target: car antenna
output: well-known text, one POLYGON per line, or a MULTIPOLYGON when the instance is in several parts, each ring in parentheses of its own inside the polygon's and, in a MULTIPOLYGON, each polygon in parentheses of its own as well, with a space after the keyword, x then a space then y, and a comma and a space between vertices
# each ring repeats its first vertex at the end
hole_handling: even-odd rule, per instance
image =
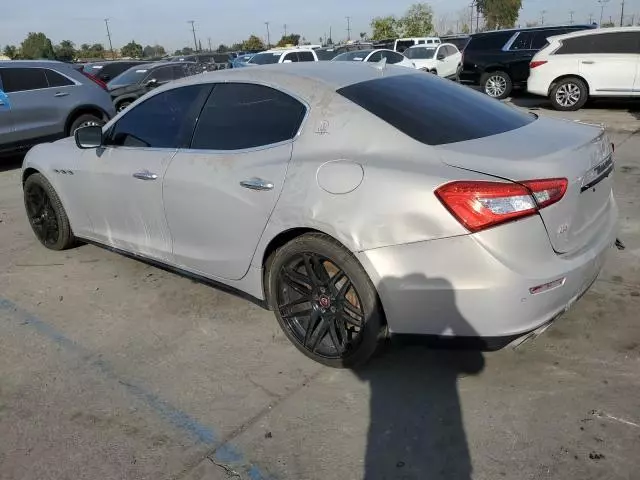
POLYGON ((388 58, 382 58, 380 61, 374 64, 374 67, 379 70, 383 71, 386 69, 387 59, 388 58))

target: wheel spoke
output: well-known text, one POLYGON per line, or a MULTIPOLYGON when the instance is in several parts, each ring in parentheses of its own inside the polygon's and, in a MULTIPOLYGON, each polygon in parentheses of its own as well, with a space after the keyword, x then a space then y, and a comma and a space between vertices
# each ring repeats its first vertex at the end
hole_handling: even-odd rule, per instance
POLYGON ((305 347, 309 348, 309 343, 313 335, 312 335, 316 328, 320 319, 320 312, 314 309, 311 313, 310 317, 309 322, 306 329, 304 338, 303 343, 305 347))
POLYGON ((335 318, 335 322, 340 338, 341 336, 342 342, 341 340, 342 351, 344 351, 348 342, 349 338, 346 328, 346 326, 343 318, 343 314, 339 312, 335 318))
POLYGON ((323 262, 315 255, 311 255, 311 263, 313 267, 317 277, 320 283, 326 285, 330 283, 330 277, 323 262))
POLYGON ((303 254, 303 260, 307 274, 312 283, 313 286, 318 286, 322 283, 314 269, 312 262, 312 258, 310 254, 303 254))
POLYGON ((320 321, 317 329, 317 333, 310 349, 314 353, 322 340, 327 334, 330 328, 330 323, 326 317, 320 317, 320 321))
POLYGON ((286 284, 298 293, 304 296, 310 296, 312 292, 311 287, 311 283, 309 279, 300 273, 290 268, 286 268, 282 270, 282 276, 286 284))
POLYGON ((340 355, 344 350, 344 344, 340 340, 336 329, 336 325, 335 321, 328 321, 328 331, 330 339, 334 347, 340 355))
POLYGON ((343 317, 346 322, 351 324, 355 326, 362 326, 362 322, 363 316, 361 310, 352 305, 350 302, 346 301, 343 306, 344 312, 347 314, 343 317))
POLYGON ((342 279, 347 278, 345 282, 345 284, 346 284, 350 283, 343 270, 338 270, 330 280, 330 288, 333 294, 337 296, 340 296, 340 292, 342 289, 338 290, 337 285, 342 279))

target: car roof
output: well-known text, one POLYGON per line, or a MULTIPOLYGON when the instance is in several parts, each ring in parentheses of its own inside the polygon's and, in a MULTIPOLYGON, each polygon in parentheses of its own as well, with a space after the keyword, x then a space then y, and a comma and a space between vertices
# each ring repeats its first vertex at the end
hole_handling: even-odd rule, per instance
POLYGON ((591 35, 596 35, 609 33, 630 32, 640 32, 640 26, 629 26, 627 27, 613 27, 593 29, 581 30, 560 35, 549 37, 549 39, 557 40, 561 40, 569 38, 591 35))
POLYGON ((347 86, 384 77, 423 73, 421 71, 390 65, 381 69, 374 64, 355 62, 296 62, 287 64, 276 64, 256 66, 249 69, 229 69, 207 72, 176 81, 171 85, 185 85, 228 81, 254 83, 260 83, 287 91, 308 101, 314 98, 319 98, 318 90, 334 91, 347 86))
POLYGON ((310 48, 298 47, 294 47, 290 48, 275 48, 264 51, 258 53, 270 53, 272 54, 279 53, 283 54, 292 52, 303 51, 312 51, 314 50, 310 48))
POLYGON ((522 31, 529 31, 550 30, 560 28, 568 28, 583 31, 579 29, 589 29, 593 30, 595 27, 591 24, 561 24, 557 25, 549 25, 530 27, 515 28, 505 29, 493 30, 482 32, 478 32, 470 35, 471 38, 487 35, 501 33, 507 33, 509 32, 514 33, 522 31))
POLYGON ((65 67, 72 68, 72 64, 67 63, 53 60, 9 60, 11 61, 0 62, 0 67, 8 67, 6 68, 15 67, 45 67, 50 68, 61 67, 61 66, 65 67))
POLYGON ((426 36, 422 37, 407 37, 395 39, 398 41, 414 40, 425 39, 439 39, 439 37, 437 36, 426 36))

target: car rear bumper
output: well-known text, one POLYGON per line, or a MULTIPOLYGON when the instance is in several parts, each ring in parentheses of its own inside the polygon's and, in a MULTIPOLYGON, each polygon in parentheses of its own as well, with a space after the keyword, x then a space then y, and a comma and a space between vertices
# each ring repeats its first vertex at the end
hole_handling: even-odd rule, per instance
POLYGON ((532 94, 547 97, 549 93, 550 81, 549 83, 548 79, 541 75, 530 75, 527 81, 527 91, 532 94))
POLYGON ((537 216, 474 234, 369 250, 356 254, 376 286, 385 312, 391 333, 470 337, 513 337, 533 331, 561 315, 591 286, 601 269, 608 249, 615 241, 617 210, 614 205, 606 228, 602 229, 586 248, 573 255, 558 255, 552 249, 542 222, 537 216), (530 289, 553 281, 559 281, 559 286, 534 295, 530 289))

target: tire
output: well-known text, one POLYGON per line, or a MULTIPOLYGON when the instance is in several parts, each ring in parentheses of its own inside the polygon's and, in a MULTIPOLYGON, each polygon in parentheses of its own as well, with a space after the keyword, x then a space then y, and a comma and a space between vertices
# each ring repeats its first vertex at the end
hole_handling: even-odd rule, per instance
POLYGON ((585 82, 578 78, 574 77, 569 77, 561 80, 553 85, 550 92, 549 98, 554 109, 561 111, 575 111, 581 109, 587 102, 589 98, 588 88, 585 82))
POLYGON ((117 113, 118 113, 127 108, 133 102, 128 100, 126 100, 119 103, 116 108, 117 113))
POLYGON ((376 290, 363 268, 353 255, 335 240, 325 234, 311 233, 296 238, 277 250, 267 262, 266 273, 267 297, 279 324, 288 339, 306 356, 324 365, 338 368, 353 367, 365 363, 375 352, 383 332, 384 318, 376 290))
POLYGON ((75 245, 76 241, 72 231, 68 217, 56 192, 47 179, 39 173, 35 173, 27 178, 23 186, 25 208, 29 222, 38 240, 47 248, 54 250, 62 250, 67 249, 75 245))
POLYGON ((513 85, 511 78, 506 72, 500 71, 494 71, 482 75, 480 83, 484 93, 493 98, 498 99, 505 99, 512 93, 513 85))
POLYGON ((430 70, 429 73, 430 73, 437 76, 438 74, 436 70, 434 69, 435 70, 430 70))
POLYGON ((90 114, 83 114, 76 118, 71 124, 69 131, 70 136, 74 135, 75 131, 79 128, 86 126, 95 125, 102 126, 105 122, 100 118, 94 115, 90 114))

